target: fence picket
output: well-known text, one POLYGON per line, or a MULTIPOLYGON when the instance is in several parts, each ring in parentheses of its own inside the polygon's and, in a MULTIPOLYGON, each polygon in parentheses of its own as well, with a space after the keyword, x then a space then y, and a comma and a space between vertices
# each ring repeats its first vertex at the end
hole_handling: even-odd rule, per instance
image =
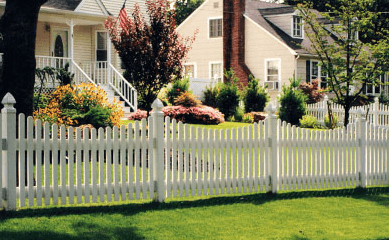
POLYGON ((165 118, 165 140, 166 144, 165 151, 165 162, 166 188, 166 196, 168 199, 171 195, 172 186, 171 171, 171 167, 173 163, 172 160, 172 155, 173 155, 171 143, 171 134, 172 136, 171 129, 171 124, 170 117, 166 117, 168 118, 165 118))
POLYGON ((58 187, 58 128, 56 124, 53 124, 51 133, 52 135, 52 150, 53 154, 52 161, 52 176, 53 194, 53 203, 54 205, 58 205, 59 190, 58 187))
MULTIPOLYGON (((20 142, 19 145, 19 206, 24 208, 25 204, 25 194, 26 196, 25 187, 25 182, 26 173, 25 175, 26 150, 26 142, 25 135, 26 133, 25 116, 24 114, 20 114, 19 117, 19 132, 18 137, 20 142)), ((2 183, 1 185, 2 176, 0 175, 0 197, 2 197, 1 195, 3 191, 2 190, 2 183)), ((2 160, 0 155, 0 174, 2 173, 1 167, 2 165, 2 160)), ((0 120, 0 135, 2 138, 1 131, 1 117, 0 120)))
POLYGON ((68 130, 68 138, 69 142, 68 147, 68 171, 69 175, 68 175, 69 195, 69 204, 74 204, 74 195, 75 197, 74 190, 74 161, 75 163, 74 152, 75 147, 74 144, 74 131, 73 127, 69 126, 67 130, 68 130))
POLYGON ((33 157, 34 153, 33 148, 34 148, 33 143, 34 143, 33 138, 34 133, 33 135, 34 130, 33 121, 32 117, 28 117, 27 120, 27 183, 28 189, 27 193, 28 197, 28 206, 33 206, 34 204, 34 182, 33 161, 33 157))
POLYGON ((123 201, 126 199, 127 191, 126 169, 126 163, 127 165, 126 158, 126 140, 127 142, 126 135, 126 129, 124 125, 123 124, 120 128, 120 163, 121 169, 120 173, 121 177, 121 186, 120 184, 121 192, 121 200, 123 201))
POLYGON ((140 138, 139 121, 135 122, 135 128, 134 132, 135 138, 135 167, 135 185, 136 199, 139 199, 140 197, 140 144, 141 140, 140 138))
POLYGON ((143 199, 146 199, 147 197, 147 163, 146 154, 147 148, 146 150, 147 145, 146 132, 146 119, 142 119, 141 124, 141 163, 142 173, 141 171, 142 179, 142 195, 143 199))
POLYGON ((98 173, 97 168, 97 133, 95 128, 94 127, 91 131, 91 173, 92 193, 92 202, 95 203, 97 202, 98 189, 97 186, 98 173))
POLYGON ((191 141, 190 146, 191 152, 190 163, 191 181, 191 196, 195 196, 196 190, 196 174, 195 170, 196 162, 196 155, 195 157, 196 151, 197 143, 200 137, 202 136, 198 135, 197 136, 197 142, 195 136, 195 127, 193 126, 191 126, 190 130, 191 132, 193 141, 191 141))
POLYGON ((202 148, 202 132, 200 127, 198 127, 196 128, 197 136, 197 143, 196 141, 197 149, 197 195, 200 196, 201 196, 202 190, 202 181, 201 183, 202 177, 202 155, 202 151, 206 151, 202 148))
POLYGON ((127 127, 128 131, 127 133, 128 145, 127 161, 128 163, 128 189, 129 199, 131 200, 133 199, 134 191, 134 184, 133 186, 134 174, 133 170, 134 162, 134 144, 133 127, 132 123, 129 123, 127 127))
POLYGON ((219 131, 216 129, 214 133, 215 137, 215 143, 214 147, 215 151, 215 168, 214 179, 215 179, 214 183, 215 195, 219 195, 220 181, 220 169, 219 171, 220 165, 220 138, 219 131))
POLYGON ((177 197, 177 164, 178 166, 177 157, 177 124, 176 119, 173 119, 172 122, 172 164, 173 173, 172 174, 173 195, 173 197, 177 197))
POLYGON ((208 176, 209 182, 208 189, 209 195, 213 195, 214 193, 214 180, 213 182, 214 174, 213 170, 214 171, 213 167, 214 161, 214 134, 213 136, 214 132, 210 129, 208 131, 208 164, 207 162, 208 168, 208 176))
POLYGON ((80 128, 76 128, 76 188, 77 202, 78 204, 82 203, 82 157, 81 152, 82 154, 81 148, 82 150, 81 138, 82 138, 81 134, 81 130, 80 128))
POLYGON ((183 158, 183 154, 184 148, 183 150, 184 133, 183 124, 184 123, 180 122, 178 124, 178 169, 179 187, 179 197, 182 197, 183 195, 183 185, 184 187, 183 178, 183 163, 184 165, 183 158))
POLYGON ((62 205, 66 205, 66 194, 67 196, 66 189, 66 176, 67 178, 66 169, 66 129, 65 125, 61 125, 60 128, 60 172, 61 194, 61 203, 62 205))

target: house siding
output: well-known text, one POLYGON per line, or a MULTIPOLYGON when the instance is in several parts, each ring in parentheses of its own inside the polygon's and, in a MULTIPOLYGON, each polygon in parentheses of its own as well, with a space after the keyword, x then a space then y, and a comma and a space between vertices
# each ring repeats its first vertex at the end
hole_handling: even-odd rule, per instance
MULTIPOLYGON (((289 79, 293 77, 295 70, 295 56, 291 53, 289 49, 282 44, 276 40, 262 29, 246 18, 246 28, 245 32, 246 36, 245 42, 246 46, 245 58, 246 64, 254 75, 254 77, 259 78, 261 83, 263 84, 265 80, 265 59, 281 59, 281 86, 278 87, 281 89, 282 84, 289 84, 289 79)), ((271 100, 275 100, 280 91, 274 90, 268 90, 271 96, 271 100)))
POLYGON ((80 12, 92 14, 105 15, 102 9, 98 3, 97 4, 96 0, 84 0, 84 1, 80 3, 79 8, 77 8, 77 12, 80 12))
POLYGON ((197 72, 196 74, 197 78, 204 79, 210 79, 210 72, 209 68, 211 62, 223 62, 223 37, 215 38, 209 38, 208 22, 210 18, 222 18, 223 14, 223 0, 207 0, 202 6, 183 23, 178 28, 179 34, 184 37, 193 35, 197 28, 199 31, 194 42, 186 60, 186 62, 196 63, 197 72), (214 8, 214 4, 218 4, 218 8, 214 8))
POLYGON ((76 26, 74 29, 74 58, 75 62, 81 66, 83 62, 92 61, 91 50, 92 52, 92 39, 91 41, 92 30, 91 32, 92 27, 88 26, 76 26))
POLYGON ((49 25, 45 23, 41 22, 38 22, 37 27, 36 45, 36 49, 35 51, 36 55, 51 56, 50 51, 50 32, 49 25))

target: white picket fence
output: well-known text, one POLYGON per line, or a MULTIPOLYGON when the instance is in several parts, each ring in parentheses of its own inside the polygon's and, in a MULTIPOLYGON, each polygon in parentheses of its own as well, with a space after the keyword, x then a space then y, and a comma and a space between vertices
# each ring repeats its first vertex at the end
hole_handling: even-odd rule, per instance
MULTIPOLYGON (((378 98, 375 98, 375 102, 371 104, 360 107, 352 107, 350 110, 350 117, 349 122, 355 122, 357 118, 357 113, 358 109, 362 108, 367 115, 367 121, 377 126, 389 126, 389 106, 384 104, 379 103, 378 98)), ((324 100, 320 102, 312 104, 307 104, 307 114, 313 116, 317 118, 319 122, 324 123, 324 118, 328 113, 327 101, 329 102, 333 113, 338 116, 338 125, 342 125, 344 121, 344 108, 340 105, 333 102, 329 100, 327 96, 325 96, 324 100)))
POLYGON ((3 100, 4 107, 1 116, 2 155, 0 155, 0 186, 4 210, 15 210, 18 202, 19 207, 30 206, 75 204, 118 201, 144 198, 162 201, 166 198, 201 195, 220 195, 234 193, 254 193, 262 191, 271 191, 275 193, 280 190, 309 189, 367 186, 389 184, 389 129, 377 127, 367 123, 363 117, 358 118, 358 122, 350 124, 348 128, 325 131, 317 131, 293 127, 276 119, 272 106, 268 107, 269 117, 264 121, 242 128, 223 130, 209 130, 184 124, 165 118, 162 112, 162 104, 159 100, 153 103, 154 110, 150 119, 125 126, 96 130, 67 128, 37 121, 19 114, 18 123, 18 131, 16 131, 16 116, 13 98, 9 93, 3 100))

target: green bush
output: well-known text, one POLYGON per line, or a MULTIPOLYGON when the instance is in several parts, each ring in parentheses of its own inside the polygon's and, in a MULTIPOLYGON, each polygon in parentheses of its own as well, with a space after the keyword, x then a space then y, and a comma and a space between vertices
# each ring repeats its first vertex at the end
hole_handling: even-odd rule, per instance
POLYGON ((244 116, 244 109, 240 107, 237 107, 234 115, 229 117, 229 119, 228 120, 232 122, 243 122, 244 116))
POLYGON ((195 107, 200 105, 202 103, 194 97, 192 93, 186 91, 182 93, 175 99, 174 104, 175 105, 180 105, 184 107, 195 107))
POLYGON ((174 105, 174 100, 184 92, 188 92, 189 90, 190 83, 189 82, 189 78, 187 77, 183 77, 182 79, 178 79, 173 82, 171 86, 172 87, 169 87, 166 94, 168 99, 168 102, 172 105, 174 105))
POLYGON ((237 85, 238 79, 235 74, 232 68, 228 71, 226 71, 224 75, 226 79, 226 82, 220 85, 219 92, 217 95, 216 99, 217 103, 217 108, 224 114, 226 119, 230 117, 235 115, 236 110, 239 104, 239 93, 237 85))
POLYGON ((290 79, 290 86, 283 85, 281 94, 278 100, 279 100, 281 106, 278 112, 280 119, 289 123, 293 125, 298 125, 300 120, 306 113, 306 107, 305 103, 306 97, 298 87, 299 85, 299 81, 295 79, 290 79))
POLYGON ((208 85, 203 93, 204 95, 203 105, 206 105, 215 108, 217 108, 217 96, 219 92, 219 86, 217 85, 212 87, 213 86, 208 87, 208 85))
POLYGON ((299 120, 300 124, 300 127, 305 128, 319 128, 320 126, 316 117, 309 115, 305 115, 299 120))
POLYGON ((329 115, 326 115, 324 118, 324 124, 326 127, 326 128, 330 129, 334 129, 338 124, 338 116, 336 114, 332 114, 333 121, 330 123, 329 115))
POLYGON ((238 87, 234 84, 228 83, 223 83, 225 84, 221 84, 220 90, 218 95, 217 96, 217 107, 224 115, 227 120, 230 116, 234 116, 239 103, 238 87))
POLYGON ((254 78, 252 75, 250 75, 248 84, 246 88, 244 90, 243 96, 243 100, 245 108, 245 112, 262 112, 270 98, 268 93, 267 93, 265 88, 259 85, 259 79, 254 78))
POLYGON ((389 105, 389 96, 383 92, 382 91, 379 97, 379 103, 380 103, 384 104, 389 105))

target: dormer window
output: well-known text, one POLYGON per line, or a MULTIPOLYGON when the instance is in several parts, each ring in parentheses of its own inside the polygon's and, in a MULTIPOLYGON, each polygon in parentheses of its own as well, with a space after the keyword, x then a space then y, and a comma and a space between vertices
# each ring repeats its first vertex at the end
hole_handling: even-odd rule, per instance
POLYGON ((301 38, 303 37, 303 33, 302 18, 299 16, 293 16, 293 27, 292 31, 293 37, 297 38, 301 38))

